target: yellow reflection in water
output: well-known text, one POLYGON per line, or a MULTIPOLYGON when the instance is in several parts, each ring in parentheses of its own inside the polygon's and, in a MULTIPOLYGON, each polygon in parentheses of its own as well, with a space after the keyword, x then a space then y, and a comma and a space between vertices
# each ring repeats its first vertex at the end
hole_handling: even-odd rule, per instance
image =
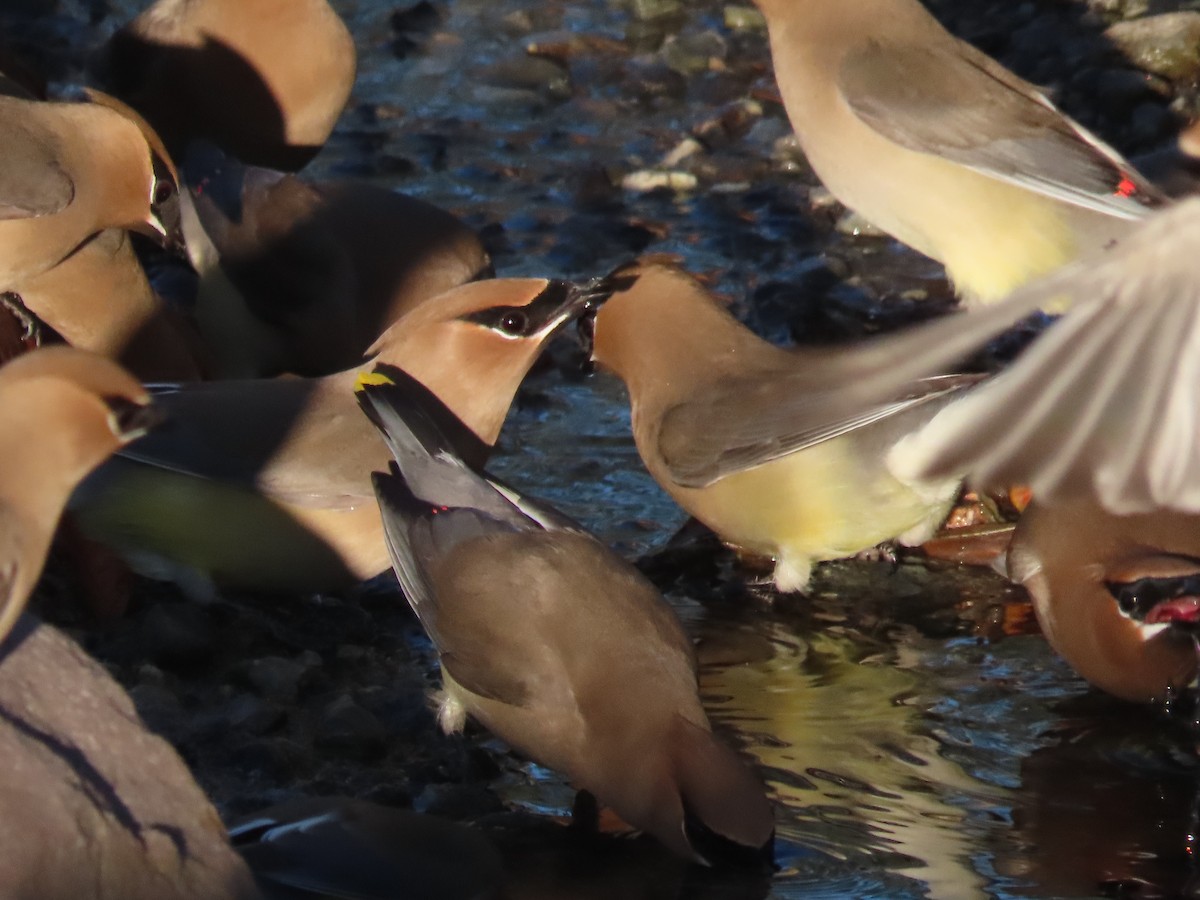
POLYGON ((984 896, 985 879, 972 868, 972 837, 962 826, 967 813, 946 801, 952 797, 1003 799, 1000 790, 972 779, 958 765, 938 755, 936 740, 920 732, 919 709, 907 700, 920 692, 920 678, 916 671, 864 655, 863 647, 831 628, 800 638, 783 624, 758 621, 753 632, 731 632, 727 623, 720 630, 724 661, 702 665, 701 682, 706 704, 714 720, 735 726, 765 771, 779 805, 779 836, 840 858, 884 867, 927 882, 933 897, 984 896), (742 636, 751 648, 744 663, 727 646, 742 636), (767 635, 769 650, 764 653, 762 635, 767 635))

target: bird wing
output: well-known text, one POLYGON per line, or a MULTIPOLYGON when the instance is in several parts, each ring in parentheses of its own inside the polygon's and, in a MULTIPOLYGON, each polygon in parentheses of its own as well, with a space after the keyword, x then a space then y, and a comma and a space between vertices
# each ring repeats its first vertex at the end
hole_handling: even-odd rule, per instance
POLYGON ((382 516, 385 538, 399 583, 416 615, 437 649, 442 667, 455 682, 474 694, 513 705, 523 705, 531 691, 520 665, 510 672, 494 665, 495 650, 494 631, 486 615, 472 615, 472 604, 455 604, 448 627, 442 627, 438 594, 429 575, 433 566, 461 543, 516 529, 472 508, 443 509, 432 507, 428 501, 417 498, 393 467, 393 474, 373 473, 372 477, 382 516))
POLYGON ((286 378, 265 380, 220 382, 156 388, 156 403, 166 415, 163 425, 119 452, 121 456, 175 472, 240 485, 285 503, 334 509, 354 507, 373 498, 368 474, 386 458, 385 452, 348 395, 345 404, 321 403, 319 380, 286 378), (320 416, 309 411, 310 404, 321 407, 320 416))
POLYGON ((872 41, 846 56, 836 81, 843 98, 859 118, 884 137, 911 150, 952 160, 979 172, 1074 205, 1125 219, 1141 218, 1149 208, 1167 202, 1122 156, 1056 109, 1042 93, 966 43, 957 40, 952 47, 894 46, 872 41))
POLYGON ((23 219, 56 214, 63 211, 74 199, 75 187, 73 179, 62 167, 59 157, 51 140, 20 122, 13 122, 11 116, 4 129, 4 140, 0 142, 0 220, 23 219))
POLYGON ((663 417, 658 439, 659 450, 673 480, 683 487, 704 487, 732 473, 750 469, 843 435, 895 417, 948 396, 978 381, 980 376, 965 375, 928 377, 912 381, 904 392, 881 401, 857 405, 836 381, 824 389, 813 389, 810 364, 798 364, 795 376, 747 377, 729 380, 700 400, 685 401, 669 410, 663 417))
POLYGON ((1200 379, 1200 201, 1188 201, 1154 218, 1112 251, 1069 268, 1020 292, 1013 300, 1032 304, 1061 296, 1076 300, 1062 319, 1053 325, 1006 371, 979 390, 941 411, 925 428, 895 447, 893 468, 911 474, 970 473, 971 481, 984 485, 1027 483, 1041 501, 1088 492, 1113 513, 1132 514, 1165 507, 1191 513, 1200 512, 1200 399, 1196 394, 1200 379))

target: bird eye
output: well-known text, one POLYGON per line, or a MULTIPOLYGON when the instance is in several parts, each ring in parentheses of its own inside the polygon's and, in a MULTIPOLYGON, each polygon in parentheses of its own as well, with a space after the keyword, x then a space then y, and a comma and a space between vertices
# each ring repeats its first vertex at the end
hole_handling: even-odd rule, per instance
POLYGON ((162 415, 156 408, 148 404, 133 402, 123 397, 116 396, 105 398, 109 409, 109 424, 114 435, 125 444, 145 434, 162 420, 162 415))
POLYGON ((170 180, 160 180, 155 183, 153 198, 154 205, 159 206, 169 201, 175 192, 175 186, 170 180))
POLYGON ((501 318, 499 324, 500 330, 504 333, 513 336, 519 336, 523 335, 528 325, 528 318, 525 313, 518 311, 510 311, 501 318))

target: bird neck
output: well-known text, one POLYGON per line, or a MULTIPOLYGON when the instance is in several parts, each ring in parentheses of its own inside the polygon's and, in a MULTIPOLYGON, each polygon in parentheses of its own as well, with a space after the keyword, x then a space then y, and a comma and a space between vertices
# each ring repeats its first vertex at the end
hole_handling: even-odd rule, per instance
POLYGON ((653 387, 656 393, 674 393, 672 385, 684 393, 699 380, 707 381, 727 373, 741 371, 752 362, 784 352, 757 336, 733 317, 716 301, 701 292, 682 295, 664 292, 632 292, 611 298, 599 311, 595 328, 594 360, 623 379, 631 394, 640 394, 644 388, 653 387))

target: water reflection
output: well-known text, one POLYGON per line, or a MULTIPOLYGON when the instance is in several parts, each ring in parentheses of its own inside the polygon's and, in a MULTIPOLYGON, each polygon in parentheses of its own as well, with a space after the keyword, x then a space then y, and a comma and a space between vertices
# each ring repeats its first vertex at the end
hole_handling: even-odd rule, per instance
POLYGON ((779 835, 786 840, 856 868, 883 869, 926 883, 937 896, 982 896, 985 881, 971 866, 972 842, 963 827, 968 803, 981 808, 1005 803, 1005 792, 971 779, 961 767, 939 755, 937 741, 922 732, 921 711, 914 700, 921 692, 922 675, 914 668, 899 668, 889 647, 871 647, 836 629, 798 634, 786 622, 765 620, 741 627, 752 634, 756 628, 769 636, 775 652, 770 659, 751 664, 705 666, 702 687, 715 719, 735 726, 767 775, 781 807, 779 835))

